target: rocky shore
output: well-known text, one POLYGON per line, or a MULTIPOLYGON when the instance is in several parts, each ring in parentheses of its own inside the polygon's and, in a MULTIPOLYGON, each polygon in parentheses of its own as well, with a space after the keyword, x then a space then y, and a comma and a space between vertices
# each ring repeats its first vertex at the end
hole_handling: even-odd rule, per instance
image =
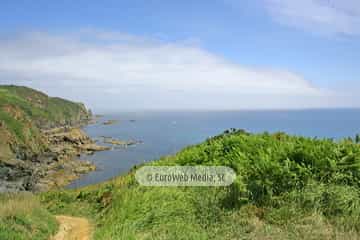
POLYGON ((126 148, 126 147, 134 145, 141 144, 142 142, 143 141, 135 140, 123 140, 115 139, 111 137, 102 136, 101 138, 103 139, 103 143, 113 145, 124 147, 126 148))
POLYGON ((99 146, 82 131, 81 127, 97 120, 97 115, 93 116, 91 110, 87 109, 84 104, 56 97, 49 96, 42 92, 24 86, 0 85, 0 192, 29 191, 44 191, 52 188, 64 186, 84 173, 95 170, 95 166, 86 161, 80 161, 76 159, 82 154, 91 154, 96 151, 111 149, 108 147, 99 146))
POLYGON ((1 162, 0 183, 0 192, 29 191, 37 192, 65 186, 85 173, 96 170, 96 168, 93 164, 87 161, 83 161, 76 159, 82 154, 92 154, 96 151, 101 151, 110 149, 109 147, 99 146, 80 129, 68 126, 66 127, 61 127, 48 130, 42 131, 42 137, 48 148, 44 153, 31 159, 26 161, 17 159, 13 159, 1 162))

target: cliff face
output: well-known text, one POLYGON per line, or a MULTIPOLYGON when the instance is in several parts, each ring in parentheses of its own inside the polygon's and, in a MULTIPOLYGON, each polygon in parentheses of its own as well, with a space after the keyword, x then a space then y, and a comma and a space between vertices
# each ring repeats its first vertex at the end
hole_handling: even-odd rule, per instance
POLYGON ((35 165, 44 165, 53 159, 44 159, 43 155, 49 155, 54 144, 49 141, 47 131, 54 128, 66 129, 86 123, 91 117, 91 113, 87 110, 83 104, 73 102, 59 98, 50 97, 43 93, 26 87, 12 86, 4 86, 0 85, 0 191, 3 190, 5 182, 18 182, 16 187, 20 190, 27 190, 34 181, 35 173, 38 169, 35 165))
POLYGON ((0 86, 0 134, 1 138, 0 147, 2 154, 0 158, 8 157, 14 154, 20 159, 30 158, 43 152, 47 147, 41 135, 41 130, 68 125, 72 126, 81 124, 89 120, 91 116, 83 104, 76 103, 59 98, 52 98, 38 91, 26 87, 10 86, 0 86))

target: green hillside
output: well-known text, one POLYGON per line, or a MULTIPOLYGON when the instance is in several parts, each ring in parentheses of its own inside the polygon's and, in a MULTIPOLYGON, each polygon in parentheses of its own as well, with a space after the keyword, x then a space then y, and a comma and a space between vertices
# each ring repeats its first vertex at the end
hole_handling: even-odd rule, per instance
POLYGON ((292 136, 281 133, 271 134, 249 134, 243 131, 234 130, 208 140, 201 144, 188 147, 173 156, 166 156, 150 165, 221 165, 233 168, 237 174, 237 180, 229 187, 140 187, 134 177, 135 168, 129 174, 110 181, 78 190, 49 192, 41 194, 42 203, 53 213, 86 216, 96 223, 94 240, 143 239, 325 239, 360 239, 360 147, 349 139, 338 142, 328 139, 323 140, 292 136))
POLYGON ((0 160, 7 160, 11 158, 19 158, 23 159, 30 158, 40 153, 45 149, 46 145, 41 137, 40 130, 67 125, 73 125, 89 118, 89 114, 84 105, 68 101, 63 99, 50 97, 38 91, 26 87, 12 86, 4 86, 0 85, 0 137, 2 140, 0 143, 0 160))

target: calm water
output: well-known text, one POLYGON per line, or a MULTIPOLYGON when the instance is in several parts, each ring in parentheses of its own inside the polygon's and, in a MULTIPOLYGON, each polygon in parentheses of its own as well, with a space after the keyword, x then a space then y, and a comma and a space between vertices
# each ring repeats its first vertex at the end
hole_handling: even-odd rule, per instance
POLYGON ((67 187, 74 188, 103 181, 118 175, 124 174, 134 165, 159 158, 164 155, 172 154, 188 145, 201 142, 210 136, 217 135, 230 128, 239 128, 254 132, 260 132, 267 131, 271 132, 282 131, 292 134, 315 137, 325 137, 337 139, 354 135, 360 132, 360 110, 306 110, 302 111, 248 111, 226 112, 155 112, 121 113, 104 116, 98 124, 87 126, 84 130, 92 137, 106 136, 124 140, 140 140, 144 143, 124 149, 115 149, 110 151, 98 152, 91 156, 85 156, 84 158, 91 161, 97 165, 99 170, 85 175, 67 187), (119 123, 112 125, 103 125, 102 122, 109 119, 118 119, 119 123))

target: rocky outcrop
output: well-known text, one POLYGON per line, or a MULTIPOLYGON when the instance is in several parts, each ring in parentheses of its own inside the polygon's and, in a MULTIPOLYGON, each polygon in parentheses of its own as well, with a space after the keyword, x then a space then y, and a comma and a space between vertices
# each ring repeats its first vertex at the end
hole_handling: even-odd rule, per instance
POLYGON ((138 144, 142 143, 142 141, 130 140, 124 141, 126 140, 121 140, 115 139, 111 137, 104 137, 103 135, 102 139, 103 137, 103 142, 107 144, 115 145, 125 147, 138 144))
POLYGON ((45 190, 49 187, 62 186, 85 172, 96 169, 90 162, 74 160, 81 154, 90 154, 96 151, 105 150, 109 147, 97 146, 84 132, 78 128, 88 123, 91 119, 92 114, 82 103, 78 103, 59 98, 50 97, 43 93, 26 87, 12 86, 0 86, 0 192, 9 191, 34 191, 45 190))
POLYGON ((120 122, 117 120, 108 120, 104 122, 103 121, 103 125, 112 125, 120 122))
POLYGON ((48 148, 44 153, 29 161, 14 159, 0 162, 0 192, 19 191, 44 191, 52 188, 65 186, 77 178, 82 174, 95 170, 95 166, 87 161, 82 161, 75 159, 82 154, 91 154, 97 151, 101 151, 111 149, 108 147, 98 145, 84 133, 81 129, 68 127, 62 127, 49 130, 43 132, 43 137, 47 144, 48 148))
POLYGON ((78 155, 84 152, 91 154, 96 151, 101 151, 111 149, 109 147, 103 146, 98 145, 80 129, 76 128, 66 128, 60 132, 47 133, 48 140, 51 146, 51 151, 59 154, 71 152, 78 155))

